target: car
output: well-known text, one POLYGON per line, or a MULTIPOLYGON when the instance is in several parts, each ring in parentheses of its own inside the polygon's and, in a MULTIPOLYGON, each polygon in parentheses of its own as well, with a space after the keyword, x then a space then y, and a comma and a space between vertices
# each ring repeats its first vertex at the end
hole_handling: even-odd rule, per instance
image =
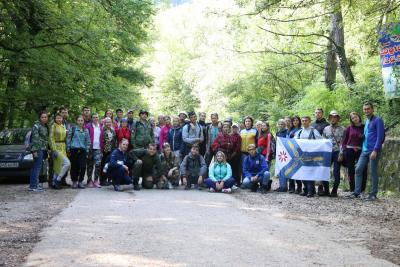
MULTIPOLYGON (((15 129, 7 129, 0 131, 0 177, 19 177, 24 178, 25 181, 29 181, 30 172, 33 165, 33 156, 29 148, 30 128, 17 128, 15 129)), ((44 160, 42 166, 40 173, 39 180, 41 182, 47 181, 48 171, 48 167, 47 160, 44 160)))

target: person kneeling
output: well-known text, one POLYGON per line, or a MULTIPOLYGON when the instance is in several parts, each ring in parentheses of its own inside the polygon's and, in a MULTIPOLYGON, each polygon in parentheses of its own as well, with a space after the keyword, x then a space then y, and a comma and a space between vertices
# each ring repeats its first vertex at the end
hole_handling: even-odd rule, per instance
POLYGON ((132 163, 133 161, 133 176, 134 190, 140 190, 139 183, 140 176, 142 179, 142 187, 146 189, 152 189, 156 183, 158 189, 163 187, 160 182, 161 172, 161 164, 159 156, 157 154, 157 146, 154 144, 149 144, 147 149, 135 149, 131 151, 129 156, 132 163))
POLYGON ((183 184, 185 185, 185 190, 190 189, 192 184, 194 184, 197 190, 203 181, 203 177, 207 171, 207 167, 204 159, 199 153, 199 146, 196 144, 191 147, 190 153, 185 157, 180 166, 180 170, 181 176, 183 180, 183 184))
POLYGON ((114 188, 115 191, 120 192, 122 191, 121 185, 128 185, 132 183, 131 179, 129 175, 129 169, 127 165, 127 155, 126 151, 127 151, 129 145, 129 141, 126 139, 122 139, 119 145, 119 147, 112 152, 108 166, 107 173, 109 178, 112 179, 114 188))
POLYGON ((243 184, 243 188, 250 188, 252 192, 256 192, 260 183, 261 185, 262 193, 266 193, 268 190, 268 186, 270 178, 270 174, 269 172, 268 165, 264 157, 256 152, 256 148, 254 144, 250 144, 248 147, 248 151, 249 155, 244 159, 243 164, 243 177, 244 175, 243 184))
POLYGON ((225 154, 220 150, 216 155, 216 162, 212 163, 209 169, 209 178, 204 181, 211 192, 216 192, 231 193, 232 191, 231 187, 235 184, 235 180, 232 176, 232 170, 230 164, 226 162, 226 158, 225 154))

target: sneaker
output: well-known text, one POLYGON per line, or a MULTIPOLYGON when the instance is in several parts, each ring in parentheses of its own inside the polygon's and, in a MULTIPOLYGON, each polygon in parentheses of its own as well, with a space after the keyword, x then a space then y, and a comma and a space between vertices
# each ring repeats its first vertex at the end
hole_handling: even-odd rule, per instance
POLYGON ((307 196, 307 192, 304 191, 299 194, 301 196, 307 196))
POLYGON ((71 188, 73 189, 77 189, 78 187, 78 182, 74 181, 72 184, 71 188))
POLYGON ((361 195, 359 194, 357 194, 353 192, 353 193, 350 194, 346 196, 345 197, 349 199, 361 199, 361 195))
POLYGON ((168 189, 174 189, 174 187, 171 182, 168 181, 167 186, 168 189))
POLYGON ((301 194, 302 190, 302 188, 297 188, 294 193, 297 194, 301 194))
POLYGON ((265 194, 269 191, 268 190, 267 186, 262 186, 261 189, 261 194, 265 194))
POLYGON ((227 189, 222 189, 221 193, 222 192, 223 193, 227 193, 228 194, 232 193, 232 189, 230 188, 225 188, 227 189))
POLYGON ((250 187, 251 192, 257 192, 259 185, 257 182, 252 182, 251 185, 251 189, 250 187))
POLYGON ((233 185, 231 189, 234 191, 237 191, 235 190, 239 189, 239 187, 235 185, 233 185))
POLYGON ((100 181, 96 181, 93 183, 93 187, 96 188, 101 188, 101 186, 99 182, 100 181))
POLYGON ((288 193, 289 191, 289 194, 291 194, 295 193, 295 190, 292 188, 293 189, 289 189, 288 193))
POLYGON ((52 183, 52 188, 58 190, 62 188, 61 183, 62 182, 55 179, 52 183))
POLYGON ((39 183, 37 186, 37 188, 44 189, 43 184, 44 183, 39 183))
POLYGON ((191 185, 189 184, 187 184, 184 189, 185 190, 190 190, 191 189, 191 185))
POLYGON ((214 193, 215 191, 215 189, 211 187, 210 189, 209 187, 209 192, 214 193))
POLYGON ((282 188, 280 187, 274 190, 276 192, 287 192, 288 191, 287 188, 282 188))
POLYGON ((138 184, 134 184, 133 186, 133 190, 138 191, 140 191, 140 186, 138 184))
POLYGON ((123 191, 120 185, 114 185, 114 191, 118 192, 122 192, 123 191))
POLYGON ((94 186, 94 184, 92 180, 90 180, 87 184, 86 186, 89 188, 93 188, 94 186))
MULTIPOLYGON (((329 191, 319 191, 318 194, 318 196, 322 197, 326 197, 330 196, 330 195, 329 191)), ((336 195, 337 197, 337 194, 336 195)))
POLYGON ((31 189, 32 192, 44 192, 44 189, 40 187, 35 188, 31 189))
POLYGON ((365 200, 366 201, 376 201, 377 199, 377 198, 374 194, 370 194, 365 200))
POLYGON ((201 190, 201 187, 197 184, 195 184, 194 187, 195 190, 201 190))
POLYGON ((85 189, 85 187, 82 182, 79 182, 78 184, 78 188, 81 189, 85 189))
POLYGON ((307 198, 312 198, 316 195, 313 193, 308 193, 307 196, 307 198))

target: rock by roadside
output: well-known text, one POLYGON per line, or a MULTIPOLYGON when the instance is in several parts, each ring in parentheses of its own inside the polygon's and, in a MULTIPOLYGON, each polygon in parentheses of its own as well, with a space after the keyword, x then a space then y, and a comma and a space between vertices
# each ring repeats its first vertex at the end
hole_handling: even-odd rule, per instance
POLYGON ((47 226, 51 219, 59 213, 64 208, 66 208, 78 191, 69 189, 57 190, 47 190, 41 194, 27 191, 28 185, 0 185, 0 266, 21 266, 32 249, 39 240, 39 234, 42 228, 47 226))
POLYGON ((337 242, 352 242, 367 247, 371 252, 374 257, 381 258, 396 264, 400 265, 400 199, 386 198, 388 199, 380 199, 375 202, 367 202, 359 200, 353 200, 345 199, 343 195, 337 198, 317 197, 311 199, 293 194, 272 192, 264 195, 241 190, 232 195, 247 203, 250 208, 277 207, 283 214, 281 215, 294 220, 301 220, 320 225, 331 227, 337 232, 337 242))

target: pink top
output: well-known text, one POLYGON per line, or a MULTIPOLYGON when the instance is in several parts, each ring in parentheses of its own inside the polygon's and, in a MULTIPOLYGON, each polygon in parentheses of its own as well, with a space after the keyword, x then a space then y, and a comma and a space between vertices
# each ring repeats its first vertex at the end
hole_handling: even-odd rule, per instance
POLYGON ((160 147, 161 149, 163 145, 165 141, 166 142, 167 142, 167 138, 169 130, 172 127, 169 125, 164 125, 161 129, 159 139, 160 143, 160 147))

